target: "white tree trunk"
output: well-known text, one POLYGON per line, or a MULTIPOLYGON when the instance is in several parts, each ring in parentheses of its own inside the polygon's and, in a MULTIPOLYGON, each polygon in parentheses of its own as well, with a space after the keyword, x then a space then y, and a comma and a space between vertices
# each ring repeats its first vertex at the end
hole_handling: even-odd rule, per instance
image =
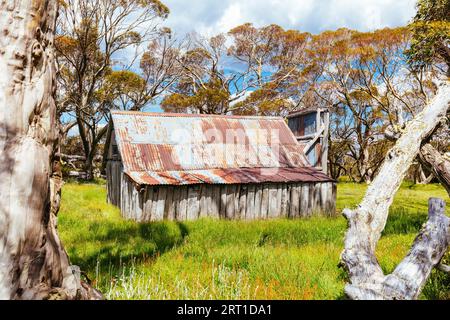
POLYGON ((412 299, 417 297, 433 266, 438 263, 448 246, 449 240, 449 221, 442 208, 444 204, 437 200, 431 200, 428 222, 415 242, 409 254, 391 275, 385 276, 375 256, 376 246, 387 221, 388 211, 395 195, 411 164, 418 154, 423 140, 431 133, 445 115, 450 103, 450 87, 447 81, 439 86, 438 93, 431 103, 413 119, 407 123, 403 133, 389 152, 377 176, 369 186, 364 198, 358 207, 353 210, 345 209, 343 213, 348 220, 349 226, 345 239, 345 246, 341 256, 341 264, 349 274, 350 282, 345 289, 346 294, 352 299, 412 299))
POLYGON ((61 178, 53 164, 53 156, 57 139, 56 111, 53 97, 55 89, 55 73, 53 43, 58 0, 8 0, 0 2, 0 196, 0 299, 81 298, 96 294, 89 287, 82 285, 69 264, 68 258, 60 242, 56 229, 56 217, 59 207, 61 178))

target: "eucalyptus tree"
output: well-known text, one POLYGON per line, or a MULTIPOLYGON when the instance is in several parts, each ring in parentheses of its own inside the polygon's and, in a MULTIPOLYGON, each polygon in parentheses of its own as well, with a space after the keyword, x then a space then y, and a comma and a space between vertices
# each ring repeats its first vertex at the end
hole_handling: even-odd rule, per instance
POLYGON ((57 227, 57 216, 59 208, 62 181, 57 159, 55 155, 58 135, 55 103, 56 75, 54 42, 55 24, 59 1, 53 0, 0 1, 0 27, 2 31, 0 55, 0 135, 0 195, 0 299, 56 299, 101 298, 100 294, 81 280, 79 270, 72 266, 58 236, 57 227))
MULTIPOLYGON (((59 81, 58 104, 60 111, 60 116, 66 119, 71 117, 76 125, 82 143, 85 159, 85 169, 88 178, 93 178, 93 160, 97 153, 99 143, 107 132, 106 117, 111 107, 112 100, 120 99, 130 93, 129 88, 139 93, 143 82, 137 76, 118 70, 130 70, 141 56, 142 46, 161 34, 161 29, 158 23, 169 15, 169 10, 160 0, 132 0, 128 1, 112 0, 67 0, 62 2, 57 28, 58 34, 55 40, 57 51, 59 70, 58 83, 59 81), (118 79, 129 81, 126 85, 125 92, 121 92, 111 99, 111 94, 121 87, 117 84, 118 79)), ((140 103, 145 101, 145 93, 135 102, 140 103)))

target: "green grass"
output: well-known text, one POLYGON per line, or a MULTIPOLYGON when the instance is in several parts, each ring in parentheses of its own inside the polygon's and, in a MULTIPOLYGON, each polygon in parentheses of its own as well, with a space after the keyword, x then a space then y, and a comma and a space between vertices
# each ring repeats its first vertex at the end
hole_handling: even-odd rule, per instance
MULTIPOLYGON (((118 209, 105 203, 106 192, 103 184, 79 184, 72 182, 64 185, 59 223, 59 231, 73 264, 79 265, 97 287, 110 299, 344 299, 343 290, 347 275, 337 267, 347 223, 343 217, 331 218, 317 217, 299 220, 284 219, 248 222, 204 219, 192 222, 176 222, 138 223, 123 220, 118 209)), ((416 186, 404 183, 396 196, 384 233, 377 250, 377 256, 385 272, 391 272, 407 251, 421 225, 426 219, 427 199, 432 196, 448 199, 445 190, 438 185, 416 186)), ((427 299, 450 299, 450 277, 434 270, 420 298, 427 299)), ((354 206, 363 198, 365 185, 346 183, 339 183, 337 205, 339 211, 348 206, 354 206)))

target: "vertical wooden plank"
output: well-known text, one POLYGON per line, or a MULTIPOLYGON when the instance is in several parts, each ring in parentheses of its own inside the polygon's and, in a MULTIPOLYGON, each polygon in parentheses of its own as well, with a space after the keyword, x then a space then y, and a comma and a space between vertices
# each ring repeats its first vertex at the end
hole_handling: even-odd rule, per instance
POLYGON ((235 197, 236 185, 229 185, 227 186, 226 207, 226 218, 229 219, 233 219, 235 215, 235 197))
POLYGON ((111 178, 110 176, 109 183, 111 183, 112 195, 113 199, 111 203, 117 206, 119 197, 118 194, 118 188, 120 187, 120 183, 119 178, 120 180, 120 175, 118 175, 118 172, 116 168, 112 167, 110 169, 111 178))
POLYGON ((106 166, 107 186, 107 202, 113 204, 113 205, 117 205, 114 190, 116 186, 117 188, 117 182, 115 185, 113 181, 115 172, 112 161, 108 161, 106 166))
POLYGON ((121 189, 121 185, 122 181, 121 180, 121 176, 123 171, 123 167, 121 162, 118 161, 117 166, 116 182, 115 183, 117 182, 118 184, 116 188, 117 196, 117 205, 119 205, 122 196, 121 189))
POLYGON ((213 199, 214 207, 215 216, 216 218, 220 218, 221 199, 221 192, 222 186, 220 185, 215 185, 214 188, 214 195, 213 199))
POLYGON ((161 187, 159 186, 154 186, 153 188, 153 192, 151 202, 150 212, 149 221, 156 221, 158 204, 158 200, 159 194, 161 187))
POLYGON ((320 210, 322 213, 323 214, 327 216, 330 216, 330 214, 328 211, 327 205, 328 199, 328 186, 326 182, 322 182, 324 183, 320 183, 320 210))
POLYGON ((281 217, 282 199, 283 188, 282 184, 276 184, 277 193, 276 194, 276 211, 273 213, 275 214, 274 216, 278 218, 281 217))
POLYGON ((290 199, 289 217, 291 218, 295 218, 299 217, 300 208, 300 204, 299 191, 298 193, 299 188, 299 184, 293 183, 291 185, 290 191, 290 195, 291 201, 290 199))
POLYGON ((314 183, 314 206, 313 213, 314 215, 318 215, 321 214, 321 183, 314 183))
POLYGON ((107 164, 107 171, 108 191, 108 202, 112 204, 117 205, 116 188, 117 188, 119 184, 118 184, 115 176, 116 172, 112 161, 108 161, 107 164))
POLYGON ((240 192, 241 186, 242 185, 239 184, 235 185, 234 196, 234 214, 233 218, 236 219, 240 219, 239 203, 240 201, 240 192))
POLYGON ((112 203, 113 201, 111 194, 112 185, 111 180, 112 180, 111 165, 111 161, 107 161, 106 166, 106 178, 107 182, 106 186, 107 190, 107 203, 112 203))
POLYGON ((127 186, 128 190, 127 203, 127 209, 129 218, 134 220, 133 201, 133 196, 132 191, 133 191, 131 183, 129 178, 127 178, 127 186))
POLYGON ((204 188, 208 185, 202 184, 200 185, 199 186, 199 193, 198 197, 199 201, 199 213, 198 217, 200 218, 205 216, 206 198, 206 188, 204 188))
POLYGON ((138 191, 138 197, 139 217, 139 221, 144 221, 144 212, 143 208, 144 202, 145 190, 145 186, 141 186, 143 187, 138 191))
POLYGON ((211 185, 212 189, 211 189, 210 204, 209 206, 210 210, 211 217, 215 218, 219 218, 220 207, 221 199, 221 186, 219 185, 211 185))
POLYGON ((314 208, 314 201, 315 203, 314 194, 314 183, 308 183, 308 207, 307 216, 310 217, 312 216, 314 208))
POLYGON ((198 219, 199 215, 199 199, 200 185, 192 185, 188 187, 188 194, 187 215, 187 220, 194 220, 198 219))
POLYGON ((263 185, 261 184, 252 185, 254 186, 254 198, 253 215, 254 219, 259 219, 263 218, 263 216, 261 212, 262 194, 263 190, 263 185))
POLYGON ((127 178, 126 182, 127 190, 127 198, 126 196, 127 204, 127 213, 128 219, 130 219, 134 220, 133 212, 132 207, 132 202, 133 204, 132 197, 132 191, 131 184, 128 178, 127 178))
POLYGON ((158 189, 158 196, 156 202, 155 209, 154 214, 155 212, 154 221, 162 221, 164 218, 164 210, 166 198, 167 190, 166 186, 160 186, 158 189))
POLYGON ((134 211, 133 191, 133 186, 131 181, 128 177, 127 179, 128 191, 128 195, 127 199, 128 203, 128 207, 129 217, 133 220, 135 220, 134 211))
POLYGON ((180 196, 181 190, 180 186, 174 186, 173 189, 173 219, 177 221, 179 220, 180 204, 180 196))
POLYGON ((278 191, 277 184, 273 184, 275 183, 269 185, 269 197, 268 214, 268 218, 273 218, 277 217, 278 213, 279 205, 277 201, 278 199, 277 195, 278 191))
POLYGON ((211 199, 212 185, 208 184, 202 184, 201 187, 200 209, 200 213, 199 216, 202 217, 207 217, 211 215, 210 211, 211 209, 211 199))
POLYGON ((291 201, 290 192, 291 194, 291 184, 289 183, 286 184, 287 194, 287 202, 286 213, 286 217, 289 217, 289 213, 291 201))
POLYGON ((124 199, 123 200, 123 210, 122 208, 123 216, 127 219, 129 219, 129 210, 128 206, 129 196, 128 183, 127 178, 125 174, 122 174, 122 190, 123 190, 122 194, 124 199))
POLYGON ((113 162, 108 160, 106 168, 107 182, 108 202, 112 204, 117 205, 114 191, 118 184, 116 183, 115 185, 114 180, 115 171, 114 169, 113 162))
POLYGON ((150 221, 151 209, 153 194, 153 187, 151 186, 146 186, 145 189, 144 198, 143 217, 143 221, 150 221))
POLYGON ((221 185, 220 192, 220 201, 219 216, 222 218, 226 218, 226 213, 227 195, 227 191, 228 185, 221 185))
POLYGON ((117 203, 116 190, 119 184, 117 180, 117 177, 115 177, 116 173, 116 171, 112 161, 108 161, 106 167, 107 183, 108 199, 108 203, 110 203, 117 206, 117 203), (114 184, 114 180, 116 180, 115 182, 114 184))
POLYGON ((128 214, 127 201, 126 203, 128 196, 128 186, 125 180, 125 174, 122 173, 122 207, 121 205, 122 216, 126 219, 128 219, 128 214))
POLYGON ((124 208, 125 210, 124 201, 124 195, 123 184, 124 186, 123 179, 123 174, 121 174, 121 192, 120 209, 122 217, 126 218, 125 217, 125 213, 124 208))
POLYGON ((135 213, 136 221, 141 221, 142 216, 142 212, 140 192, 137 186, 133 183, 134 202, 135 204, 135 213))
POLYGON ((243 220, 246 219, 246 209, 248 185, 244 184, 242 184, 241 186, 240 184, 239 201, 239 219, 243 220))
POLYGON ((121 196, 119 208, 120 208, 121 216, 124 217, 124 209, 123 198, 124 200, 123 191, 123 173, 120 177, 121 181, 121 188, 120 193, 121 191, 121 196))
POLYGON ((255 209, 255 191, 256 187, 254 184, 251 184, 247 185, 246 205, 245 219, 248 220, 252 220, 256 218, 257 213, 255 209))
POLYGON ((121 184, 120 177, 120 163, 118 162, 116 166, 111 169, 112 171, 111 183, 113 184, 112 188, 113 188, 114 205, 119 206, 120 196, 120 182, 121 184))
POLYGON ((333 216, 336 216, 337 212, 336 211, 336 204, 337 188, 337 184, 334 182, 329 182, 331 191, 329 202, 330 200, 330 211, 333 216))
POLYGON ((303 217, 307 217, 309 214, 309 209, 310 211, 309 205, 310 201, 309 200, 310 197, 309 192, 309 183, 302 183, 300 187, 300 212, 300 216, 303 217))
POLYGON ((289 197, 288 190, 288 186, 286 183, 282 183, 284 184, 281 184, 281 198, 280 217, 286 218, 287 217, 288 217, 288 202, 289 197))
POLYGON ((314 216, 313 215, 315 208, 315 189, 315 184, 313 183, 309 183, 308 186, 309 195, 308 200, 308 217, 314 216))
POLYGON ((204 185, 206 189, 204 193, 205 198, 204 203, 203 213, 202 214, 202 208, 200 214, 203 218, 203 216, 210 217, 213 215, 212 212, 212 201, 211 197, 213 193, 213 185, 209 184, 208 185, 204 185))
POLYGON ((129 193, 128 182, 126 177, 124 173, 123 175, 123 192, 124 196, 123 207, 123 213, 125 218, 128 219, 129 219, 129 210, 128 205, 129 193))
POLYGON ((179 212, 178 221, 183 221, 187 220, 187 212, 188 192, 188 187, 186 186, 180 186, 180 193, 179 212))
POLYGON ((116 206, 117 205, 120 206, 119 202, 118 202, 120 198, 120 182, 121 184, 120 177, 120 172, 117 172, 117 170, 114 170, 112 174, 113 175, 111 178, 111 182, 115 199, 114 201, 116 206))
POLYGON ((261 217, 262 219, 266 219, 268 217, 269 205, 269 185, 267 184, 263 184, 262 194, 261 207, 261 217))
POLYGON ((137 187, 133 182, 133 201, 135 221, 139 221, 141 214, 140 216, 139 203, 139 192, 137 187))
POLYGON ((119 168, 119 174, 118 176, 120 183, 118 187, 119 197, 119 202, 122 196, 121 190, 119 189, 121 189, 121 185, 122 181, 120 178, 123 174, 123 167, 122 163, 120 163, 119 168))
POLYGON ((171 221, 174 220, 174 203, 173 199, 174 193, 174 187, 172 186, 167 186, 166 189, 166 197, 164 211, 164 219, 171 221))

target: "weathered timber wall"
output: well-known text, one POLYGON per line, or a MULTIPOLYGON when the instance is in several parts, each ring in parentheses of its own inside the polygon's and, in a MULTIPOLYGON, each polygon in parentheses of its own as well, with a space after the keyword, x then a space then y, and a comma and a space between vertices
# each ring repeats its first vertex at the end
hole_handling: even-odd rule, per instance
POLYGON ((121 193, 122 168, 122 161, 108 161, 106 167, 107 189, 107 201, 112 204, 116 206, 120 207, 121 193))
POLYGON ((320 214, 328 216, 335 216, 336 185, 334 182, 304 183, 226 184, 208 184, 169 186, 138 186, 124 174, 120 172, 120 164, 113 164, 108 167, 111 173, 108 183, 114 184, 108 187, 108 201, 120 207, 123 217, 137 221, 184 220, 193 220, 203 217, 250 220, 282 217, 289 218, 300 218, 320 214), (120 184, 116 183, 117 179, 120 179, 120 184), (121 190, 119 195, 117 189, 121 190))

